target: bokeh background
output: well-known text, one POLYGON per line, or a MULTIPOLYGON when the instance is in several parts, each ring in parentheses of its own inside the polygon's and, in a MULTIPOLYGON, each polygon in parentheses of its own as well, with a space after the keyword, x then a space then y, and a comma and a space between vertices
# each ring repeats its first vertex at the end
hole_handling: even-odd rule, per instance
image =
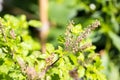
MULTIPOLYGON (((53 43, 55 47, 56 46, 58 45, 57 38, 59 35, 63 35, 67 25, 69 21, 73 20, 75 23, 76 24, 81 23, 83 27, 86 27, 92 22, 96 19, 100 20, 101 21, 101 25, 100 28, 93 32, 92 33, 90 36, 92 39, 93 43, 96 47, 96 52, 101 54, 102 55, 101 59, 103 64, 105 68, 103 72, 105 73, 108 79, 109 80, 120 80, 120 0, 48 0, 48 14, 50 26, 50 32, 48 38, 48 42, 53 43)), ((23 14, 27 16, 27 20, 31 20, 31 19, 35 20, 39 20, 39 11, 38 0, 0 0, 0 16, 4 16, 6 14, 10 14, 18 16, 19 15, 23 14)))

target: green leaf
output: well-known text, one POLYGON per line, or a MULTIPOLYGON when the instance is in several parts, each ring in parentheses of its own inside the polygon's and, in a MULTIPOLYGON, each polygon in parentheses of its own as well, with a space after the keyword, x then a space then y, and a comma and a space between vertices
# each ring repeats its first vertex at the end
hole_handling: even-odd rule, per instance
POLYGON ((74 54, 70 54, 69 56, 72 61, 74 64, 75 65, 77 65, 78 64, 77 59, 77 58, 74 54))
POLYGON ((46 43, 46 49, 48 53, 53 53, 55 50, 53 45, 48 43, 47 45, 46 43))
POLYGON ((31 20, 27 23, 31 26, 38 27, 41 27, 41 22, 36 20, 31 20))
POLYGON ((60 46, 58 46, 58 49, 54 51, 58 54, 59 54, 60 57, 62 57, 64 53, 63 50, 64 49, 60 46))
POLYGON ((110 32, 108 33, 112 41, 116 48, 120 51, 120 46, 119 41, 120 43, 120 37, 115 34, 116 33, 110 32))
POLYGON ((85 70, 83 66, 80 66, 78 70, 79 76, 81 79, 85 74, 85 70))
POLYGON ((61 34, 57 39, 59 43, 60 43, 64 44, 65 42, 65 40, 63 36, 61 34))
POLYGON ((85 60, 83 59, 85 59, 83 54, 81 52, 80 54, 77 58, 78 60, 83 61, 85 60))
POLYGON ((82 32, 82 28, 81 24, 80 24, 76 25, 76 26, 71 29, 73 30, 71 30, 73 34, 78 35, 79 35, 80 32, 82 32))

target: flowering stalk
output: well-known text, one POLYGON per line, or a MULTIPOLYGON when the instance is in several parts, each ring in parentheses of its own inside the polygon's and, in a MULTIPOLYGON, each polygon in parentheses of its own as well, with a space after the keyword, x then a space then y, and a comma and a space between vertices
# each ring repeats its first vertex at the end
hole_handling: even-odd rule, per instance
POLYGON ((93 24, 88 26, 84 31, 84 32, 79 35, 76 41, 77 42, 79 42, 86 38, 88 34, 90 34, 91 31, 95 29, 100 25, 100 21, 96 20, 93 24))
POLYGON ((65 37, 66 35, 65 40, 65 49, 68 51, 73 51, 71 52, 75 53, 79 51, 82 51, 87 48, 91 46, 92 44, 93 43, 88 43, 80 47, 79 46, 81 41, 87 37, 91 32, 91 31, 95 29, 100 25, 100 21, 96 20, 96 21, 87 27, 84 31, 85 32, 80 33, 78 37, 77 35, 77 38, 74 39, 72 34, 71 29, 74 27, 72 23, 69 24, 67 29, 66 32, 65 37))

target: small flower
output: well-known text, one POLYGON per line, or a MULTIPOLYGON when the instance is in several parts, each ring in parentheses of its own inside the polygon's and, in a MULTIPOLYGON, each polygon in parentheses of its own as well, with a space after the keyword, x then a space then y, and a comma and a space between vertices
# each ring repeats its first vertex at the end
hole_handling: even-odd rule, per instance
POLYGON ((16 35, 13 29, 10 31, 11 38, 12 37, 14 40, 16 37, 16 35))
POLYGON ((93 43, 87 43, 83 45, 78 49, 81 51, 93 45, 91 44, 93 43))
POLYGON ((25 73, 26 67, 26 65, 23 59, 19 57, 18 59, 17 57, 17 61, 19 65, 20 66, 23 73, 25 73))
POLYGON ((26 73, 28 77, 28 79, 33 80, 38 76, 38 75, 34 68, 32 67, 27 67, 26 69, 26 73))
POLYGON ((46 58, 46 61, 47 65, 51 65, 53 63, 53 59, 55 55, 54 54, 53 52, 50 56, 51 57, 46 58))

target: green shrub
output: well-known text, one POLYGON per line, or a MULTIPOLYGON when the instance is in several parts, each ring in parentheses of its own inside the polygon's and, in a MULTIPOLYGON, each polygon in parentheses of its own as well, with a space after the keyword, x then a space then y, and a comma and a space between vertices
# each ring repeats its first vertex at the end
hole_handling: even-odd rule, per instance
MULTIPOLYGON (((28 22, 27 23, 26 18, 24 15, 16 17, 9 15, 5 15, 4 18, 0 18, 0 79, 3 80, 33 80, 40 79, 45 80, 43 79, 52 80, 72 80, 72 79, 76 80, 80 79, 87 80, 106 80, 105 76, 103 75, 101 71, 103 68, 101 64, 100 58, 99 54, 96 54, 94 50, 95 50, 95 46, 92 46, 91 41, 90 39, 86 38, 89 33, 100 25, 100 22, 98 21, 97 20, 85 29, 82 29, 82 26, 79 24, 74 26, 72 23, 69 24, 67 29, 66 30, 65 36, 59 37, 58 39, 62 45, 58 45, 58 49, 55 49, 53 45, 48 43, 46 44, 47 50, 45 54, 43 54, 39 51, 40 47, 39 43, 33 39, 32 38, 29 34, 28 27, 30 22, 31 23, 35 23, 38 21, 28 22)), ((36 24, 39 25, 41 24, 36 24)))

